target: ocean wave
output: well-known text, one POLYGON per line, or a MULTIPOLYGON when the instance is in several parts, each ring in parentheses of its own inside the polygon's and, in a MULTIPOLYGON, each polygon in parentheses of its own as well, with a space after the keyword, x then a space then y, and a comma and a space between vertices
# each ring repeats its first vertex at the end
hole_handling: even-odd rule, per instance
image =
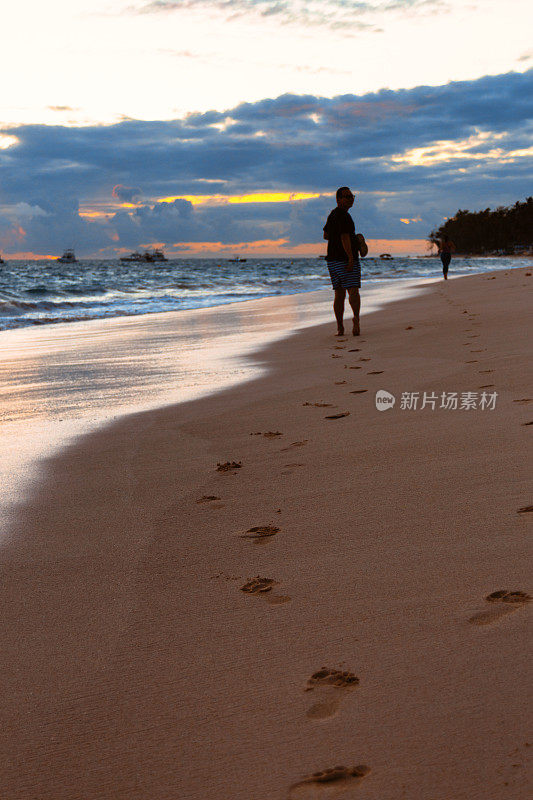
MULTIPOLYGON (((311 291, 330 286, 327 265, 322 258, 249 259, 244 263, 233 264, 223 259, 174 260, 161 264, 126 264, 110 261, 81 261, 74 265, 63 265, 46 262, 13 262, 1 271, 0 294, 0 330, 20 327, 207 307, 265 297, 311 291)), ((395 257, 392 262, 369 256, 363 262, 363 280, 372 283, 441 275, 440 261, 436 258, 395 257)), ((494 269, 533 265, 532 259, 518 258, 462 259, 456 256, 451 264, 454 274, 470 274, 494 269)))

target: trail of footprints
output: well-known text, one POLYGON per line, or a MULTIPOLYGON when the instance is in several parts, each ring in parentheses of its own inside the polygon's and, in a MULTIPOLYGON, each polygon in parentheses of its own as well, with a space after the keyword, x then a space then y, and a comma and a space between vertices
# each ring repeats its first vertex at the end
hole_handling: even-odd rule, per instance
MULTIPOLYGON (((306 713, 307 718, 313 721, 327 720, 335 715, 340 707, 343 696, 357 688, 360 680, 353 673, 332 668, 323 667, 308 678, 305 691, 316 693, 316 700, 308 709, 306 713)), ((290 800, 325 797, 330 794, 331 788, 336 790, 345 786, 355 786, 370 772, 370 768, 364 764, 353 767, 338 766, 325 768, 306 777, 291 786, 289 792, 290 800)), ((240 592, 272 605, 282 605, 291 601, 290 595, 278 594, 275 588, 279 584, 275 579, 257 575, 240 586, 240 592)), ((273 539, 281 530, 274 525, 253 526, 239 535, 242 539, 250 540, 258 544, 273 539)), ((237 474, 243 465, 241 461, 217 462, 216 471, 228 474, 237 474)), ((215 508, 224 506, 216 503, 222 499, 217 495, 203 495, 195 503, 215 508)), ((251 432, 250 436, 262 436, 269 439, 273 439, 283 436, 281 431, 251 432)), ((297 440, 282 448, 278 452, 286 452, 306 445, 308 440, 297 440)), ((304 402, 302 406, 322 408, 335 408, 334 404, 323 402, 304 402)), ((348 416, 350 412, 342 412, 335 414, 326 415, 325 419, 337 419, 348 416)), ((351 394, 361 394, 367 392, 367 388, 352 390, 351 394)), ((285 464, 286 468, 302 467, 301 463, 285 464)), ((346 384, 346 381, 338 381, 338 385, 346 384)), ((381 374, 380 370, 368 374, 381 374)), ((359 352, 361 348, 355 348, 353 352, 359 352)), ((371 359, 360 358, 361 362, 371 359)), ((343 346, 334 349, 345 349, 343 346)))
MULTIPOLYGON (((345 696, 359 687, 359 678, 353 673, 323 666, 307 680, 305 691, 315 693, 316 699, 305 712, 310 721, 325 721, 335 716, 345 696)), ((370 767, 361 764, 353 767, 339 766, 329 767, 302 778, 290 787, 288 800, 319 800, 346 788, 356 787, 370 772, 370 767)), ((491 625, 528 604, 532 599, 527 593, 517 590, 498 590, 488 595, 485 600, 489 607, 479 611, 469 618, 470 624, 478 626, 491 625)), ((284 594, 278 594, 275 588, 278 584, 277 580, 258 575, 246 581, 240 588, 241 592, 272 605, 280 605, 290 602, 291 598, 284 594)), ((280 528, 270 525, 253 527, 240 534, 241 538, 260 543, 271 540, 280 532, 280 528)), ((242 462, 228 461, 217 464, 216 470, 223 473, 236 474, 242 467, 242 462)), ((223 507, 218 495, 205 495, 196 500, 196 504, 205 504, 212 508, 223 507)), ((280 431, 253 432, 249 434, 275 440, 283 435, 280 431)), ((283 448, 278 452, 286 452, 306 445, 308 440, 298 440, 283 448)), ((336 407, 332 403, 306 401, 301 405, 321 408, 336 407)), ((348 416, 349 412, 326 415, 325 419, 337 419, 348 416)), ((518 509, 516 513, 523 514, 533 512, 533 506, 525 506, 518 509)), ((368 388, 350 390, 351 395, 367 393, 368 388)), ((383 369, 366 373, 370 375, 383 374, 383 369)), ((284 465, 291 468, 304 466, 298 463, 284 465)), ((523 398, 513 402, 527 403, 531 398, 523 398)), ((350 369, 361 369, 360 366, 344 365, 350 369)), ((335 381, 335 385, 345 385, 347 381, 335 381)), ((342 351, 346 347, 337 345, 334 349, 342 351)), ((347 352, 360 352, 360 348, 353 348, 347 352)), ((488 384, 479 388, 489 388, 494 384, 488 384)), ((359 358, 360 361, 369 361, 369 358, 359 358)), ((471 350, 473 354, 484 350, 471 350)), ((532 421, 521 424, 533 425, 532 421)), ((474 360, 465 363, 478 363, 474 360)), ((347 339, 337 339, 341 342, 347 339)))
MULTIPOLYGON (((463 310, 462 314, 469 314, 468 318, 471 324, 478 326, 482 323, 475 319, 480 314, 463 310)), ((523 398, 519 399, 513 400, 514 403, 526 403, 531 402, 531 398, 523 398)), ((492 383, 479 386, 478 389, 482 390, 483 389, 494 388, 495 384, 492 383)), ((490 374, 494 372, 494 369, 486 369, 482 370, 478 370, 478 374, 490 374)), ((487 352, 487 348, 469 350, 473 354, 487 352)), ((529 421, 521 423, 522 426, 528 426, 533 425, 533 421, 529 421)), ((464 361, 469 364, 479 362, 476 360, 464 361)), ((465 342, 463 346, 468 346, 472 344, 472 342, 465 342)), ((465 334, 473 329, 464 329, 465 334)), ((493 277, 487 279, 495 279, 495 275, 493 277)), ((466 338, 476 338, 471 336, 466 338)), ((526 273, 528 276, 530 273, 526 273)))

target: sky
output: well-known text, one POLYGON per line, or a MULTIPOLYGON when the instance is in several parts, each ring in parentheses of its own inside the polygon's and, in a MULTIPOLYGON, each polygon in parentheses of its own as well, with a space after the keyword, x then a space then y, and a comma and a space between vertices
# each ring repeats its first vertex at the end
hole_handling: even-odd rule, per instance
POLYGON ((70 246, 82 257, 108 258, 140 248, 163 246, 168 255, 317 255, 324 250, 321 231, 339 185, 349 185, 358 195, 351 214, 375 251, 424 254, 427 234, 460 208, 474 210, 511 204, 532 194, 533 150, 533 12, 530 0, 232 0, 23 0, 0 11, 3 64, 8 66, 0 98, 0 251, 7 257, 54 257, 70 246))

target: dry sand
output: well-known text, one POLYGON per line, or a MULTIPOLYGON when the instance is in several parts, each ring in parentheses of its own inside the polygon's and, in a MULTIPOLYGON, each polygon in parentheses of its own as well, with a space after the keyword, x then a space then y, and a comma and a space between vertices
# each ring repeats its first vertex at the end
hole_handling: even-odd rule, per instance
POLYGON ((206 399, 128 417, 88 437, 47 462, 43 480, 19 512, 2 553, 1 601, 4 623, 1 641, 0 794, 2 800, 289 800, 318 798, 381 800, 526 800, 531 734, 527 734, 526 651, 527 594, 488 596, 495 592, 529 592, 527 564, 533 494, 528 482, 533 393, 527 374, 531 276, 521 268, 430 285, 423 296, 394 304, 363 319, 363 336, 336 340, 333 323, 299 332, 260 355, 271 367, 265 377, 206 399), (485 392, 498 392, 495 410, 399 409, 401 392, 485 392), (377 412, 374 399, 376 389, 391 391, 398 398, 393 411, 377 412))

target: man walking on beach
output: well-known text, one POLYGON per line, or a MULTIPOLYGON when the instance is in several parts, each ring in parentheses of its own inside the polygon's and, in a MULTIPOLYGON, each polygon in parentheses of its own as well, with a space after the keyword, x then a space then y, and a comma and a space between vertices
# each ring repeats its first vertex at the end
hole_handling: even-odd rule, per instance
POLYGON ((444 234, 438 245, 438 253, 439 253, 443 268, 443 276, 446 281, 447 279, 449 266, 452 258, 452 254, 455 250, 455 246, 448 236, 444 234))
POLYGON ((348 211, 352 206, 355 198, 349 187, 343 186, 336 191, 337 207, 331 211, 324 227, 324 238, 328 241, 327 254, 326 258, 333 288, 335 293, 333 306, 337 325, 337 336, 344 335, 344 311, 346 292, 348 292, 349 302, 353 312, 353 336, 360 335, 359 313, 360 309, 360 299, 359 290, 361 283, 361 274, 359 258, 359 253, 364 256, 369 252, 362 234, 355 234, 355 226, 353 220, 348 211))

